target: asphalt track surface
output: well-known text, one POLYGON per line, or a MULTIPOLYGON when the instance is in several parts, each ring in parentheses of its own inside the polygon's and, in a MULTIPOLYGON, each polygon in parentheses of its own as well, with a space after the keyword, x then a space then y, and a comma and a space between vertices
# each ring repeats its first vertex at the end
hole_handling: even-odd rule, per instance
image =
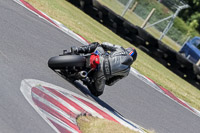
POLYGON ((75 40, 45 21, 11 0, 1 0, 0 3, 0 86, 0 132, 9 133, 19 132, 22 133, 53 133, 54 131, 36 112, 26 100, 21 93, 19 88, 22 80, 25 79, 36 79, 51 83, 69 90, 86 97, 112 110, 115 110, 120 113, 126 118, 148 129, 153 129, 159 133, 196 133, 200 132, 200 118, 162 94, 152 88, 131 74, 126 78, 117 83, 111 87, 106 87, 103 95, 98 98, 92 97, 86 88, 80 83, 71 84, 47 67, 47 62, 50 57, 60 54, 63 49, 69 49, 72 45, 77 46, 81 46, 82 44, 75 40))

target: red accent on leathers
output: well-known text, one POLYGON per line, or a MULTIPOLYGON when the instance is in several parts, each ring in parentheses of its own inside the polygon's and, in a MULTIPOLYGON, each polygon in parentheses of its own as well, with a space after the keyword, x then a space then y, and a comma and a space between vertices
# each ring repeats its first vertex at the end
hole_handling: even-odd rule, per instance
POLYGON ((96 69, 99 64, 100 64, 100 60, 99 55, 93 54, 90 56, 90 64, 91 68, 96 69))

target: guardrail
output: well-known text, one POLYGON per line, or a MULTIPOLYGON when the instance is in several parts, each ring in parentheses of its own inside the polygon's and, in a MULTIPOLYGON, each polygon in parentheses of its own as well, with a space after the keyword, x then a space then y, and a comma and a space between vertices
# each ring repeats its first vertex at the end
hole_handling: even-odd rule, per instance
POLYGON ((139 27, 134 25, 122 17, 111 10, 107 7, 101 4, 96 0, 66 0, 68 1, 76 6, 82 10, 93 18, 101 23, 123 38, 142 50, 162 64, 170 70, 190 83, 200 89, 200 67, 199 67, 185 58, 180 54, 163 43, 155 38, 150 34, 143 29, 139 27))

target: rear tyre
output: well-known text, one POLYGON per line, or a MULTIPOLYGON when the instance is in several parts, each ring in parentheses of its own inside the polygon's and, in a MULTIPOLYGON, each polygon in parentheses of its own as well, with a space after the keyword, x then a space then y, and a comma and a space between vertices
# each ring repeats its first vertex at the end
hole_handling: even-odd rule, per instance
POLYGON ((50 58, 48 62, 48 66, 52 69, 66 69, 64 68, 68 67, 72 66, 71 67, 75 66, 78 67, 82 67, 84 66, 86 61, 85 57, 83 57, 79 55, 67 55, 65 56, 57 56, 50 58))

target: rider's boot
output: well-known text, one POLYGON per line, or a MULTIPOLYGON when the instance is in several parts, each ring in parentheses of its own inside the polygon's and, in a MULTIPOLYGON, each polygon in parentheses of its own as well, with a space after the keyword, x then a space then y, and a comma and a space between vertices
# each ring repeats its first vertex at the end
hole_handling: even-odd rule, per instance
POLYGON ((87 86, 91 84, 90 82, 91 82, 89 78, 89 77, 84 78, 86 79, 82 79, 83 83, 87 86))

